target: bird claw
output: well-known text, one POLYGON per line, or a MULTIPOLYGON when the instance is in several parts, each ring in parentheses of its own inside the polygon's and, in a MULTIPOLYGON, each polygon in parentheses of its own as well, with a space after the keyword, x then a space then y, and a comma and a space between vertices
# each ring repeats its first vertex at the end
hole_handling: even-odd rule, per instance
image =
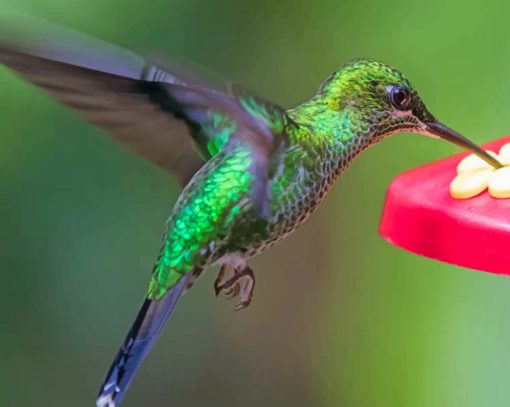
POLYGON ((239 295, 240 289, 239 283, 236 283, 233 287, 229 288, 223 293, 226 298, 229 299, 235 298, 235 297, 239 295))
POLYGON ((214 284, 214 288, 216 295, 222 294, 229 299, 239 296, 241 301, 235 308, 236 311, 246 308, 251 303, 255 282, 254 272, 248 267, 241 269, 234 269, 232 274, 233 275, 226 279, 226 267, 222 265, 218 276, 214 284))
POLYGON ((248 307, 250 305, 251 301, 251 299, 249 299, 245 301, 241 301, 234 309, 235 311, 239 311, 243 309, 248 307))
POLYGON ((214 283, 214 284, 215 295, 217 296, 224 290, 225 278, 226 270, 226 266, 221 266, 219 273, 214 283))

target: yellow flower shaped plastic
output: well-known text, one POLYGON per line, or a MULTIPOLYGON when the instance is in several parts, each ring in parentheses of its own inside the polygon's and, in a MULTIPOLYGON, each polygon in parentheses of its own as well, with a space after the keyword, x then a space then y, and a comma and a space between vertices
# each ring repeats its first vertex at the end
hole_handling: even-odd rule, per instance
POLYGON ((495 198, 510 198, 510 142, 501 147, 499 154, 491 151, 487 151, 494 156, 505 166, 496 170, 480 158, 472 154, 464 158, 457 166, 457 175, 452 181, 450 185, 450 193, 453 198, 458 199, 467 199, 476 196, 488 188, 489 194, 495 198))

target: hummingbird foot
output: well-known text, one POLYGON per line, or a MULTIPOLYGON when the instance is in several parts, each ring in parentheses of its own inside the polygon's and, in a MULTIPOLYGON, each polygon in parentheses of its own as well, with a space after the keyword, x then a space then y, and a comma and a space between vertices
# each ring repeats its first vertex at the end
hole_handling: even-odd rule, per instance
POLYGON ((217 296, 220 294, 225 283, 227 272, 227 266, 225 265, 221 265, 219 273, 214 283, 214 287, 215 295, 217 296))
POLYGON ((240 310, 245 308, 251 303, 255 282, 255 277, 252 269, 247 266, 240 268, 234 268, 231 274, 233 275, 227 277, 227 271, 226 266, 222 266, 218 276, 214 284, 214 287, 216 295, 223 294, 229 299, 239 296, 241 301, 235 308, 235 310, 240 310))

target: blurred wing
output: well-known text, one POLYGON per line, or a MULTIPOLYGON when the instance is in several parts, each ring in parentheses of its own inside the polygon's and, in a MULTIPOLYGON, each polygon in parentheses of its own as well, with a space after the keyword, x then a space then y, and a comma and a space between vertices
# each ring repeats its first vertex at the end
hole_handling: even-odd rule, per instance
POLYGON ((260 98, 254 98, 246 99, 242 97, 226 95, 209 88, 195 88, 191 91, 189 87, 173 84, 162 85, 167 93, 167 103, 174 101, 177 105, 171 107, 173 111, 177 111, 192 126, 199 123, 201 131, 194 133, 200 136, 195 138, 204 157, 211 158, 224 149, 234 149, 239 144, 251 150, 251 164, 248 170, 253 174, 252 193, 253 208, 260 218, 267 219, 269 215, 269 202, 270 198, 268 185, 269 177, 269 169, 279 160, 282 149, 286 144, 288 127, 294 125, 281 108, 280 115, 276 114, 276 106, 271 113, 276 120, 271 122, 265 106, 274 106, 269 104, 263 105, 260 98), (210 106, 215 106, 211 112, 210 106), (286 123, 281 125, 276 123, 286 123))
POLYGON ((176 174, 186 183, 207 159, 211 158, 229 142, 233 140, 253 146, 259 159, 253 169, 256 173, 263 173, 272 153, 276 150, 284 131, 282 126, 274 126, 270 121, 275 119, 283 123, 289 121, 284 111, 268 103, 259 103, 260 99, 239 94, 228 95, 198 82, 190 82, 158 66, 149 64, 140 56, 112 45, 69 30, 47 25, 42 37, 31 35, 29 40, 10 39, 12 32, 8 32, 5 27, 0 30, 0 63, 15 71, 27 80, 45 90, 62 103, 75 109, 89 121, 105 130, 115 139, 126 145, 144 158, 176 174), (253 114, 254 105, 259 105, 259 110, 253 114))

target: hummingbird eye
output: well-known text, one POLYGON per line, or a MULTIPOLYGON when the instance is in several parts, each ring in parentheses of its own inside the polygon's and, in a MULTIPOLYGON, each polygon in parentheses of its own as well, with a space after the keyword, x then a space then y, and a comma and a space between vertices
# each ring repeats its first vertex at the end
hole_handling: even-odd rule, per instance
POLYGON ((394 107, 402 111, 409 110, 411 103, 411 95, 408 89, 403 87, 397 86, 389 86, 387 89, 389 96, 390 100, 394 107))

